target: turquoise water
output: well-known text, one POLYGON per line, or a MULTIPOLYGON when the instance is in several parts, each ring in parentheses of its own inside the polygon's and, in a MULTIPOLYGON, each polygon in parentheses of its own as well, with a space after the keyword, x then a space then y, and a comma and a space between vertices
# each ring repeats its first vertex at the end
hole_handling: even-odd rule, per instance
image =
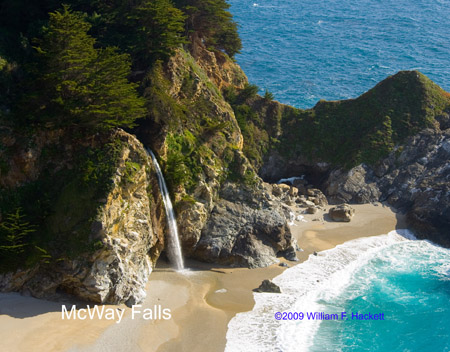
POLYGON ((352 275, 348 285, 340 294, 320 301, 323 310, 330 311, 361 312, 385 313, 385 321, 352 321, 351 319, 342 321, 323 321, 315 337, 310 351, 345 351, 349 350, 360 351, 368 350, 375 351, 441 351, 446 352, 450 350, 450 252, 423 241, 403 243, 383 249, 352 275))
POLYGON ((307 261, 288 269, 273 280, 282 289, 282 294, 254 293, 255 305, 252 311, 237 314, 230 322, 228 327, 226 352, 269 352, 375 351, 404 352, 408 351, 429 352, 450 352, 450 251, 425 241, 414 240, 407 230, 397 230, 385 235, 358 239, 340 245, 333 249, 321 252, 316 256, 311 255, 307 261), (338 314, 339 320, 275 320, 275 312, 315 313, 338 314), (383 314, 384 320, 351 320, 352 312, 366 314, 383 314), (342 319, 342 311, 348 319, 342 319))
POLYGON ((450 37, 447 32, 450 21, 450 0, 361 0, 357 1, 341 0, 303 0, 230 0, 231 11, 240 26, 239 32, 243 42, 243 49, 237 60, 249 78, 250 82, 272 92, 277 100, 302 108, 310 108, 320 99, 332 100, 354 98, 371 88, 387 76, 401 70, 418 69, 444 88, 450 91, 450 37))

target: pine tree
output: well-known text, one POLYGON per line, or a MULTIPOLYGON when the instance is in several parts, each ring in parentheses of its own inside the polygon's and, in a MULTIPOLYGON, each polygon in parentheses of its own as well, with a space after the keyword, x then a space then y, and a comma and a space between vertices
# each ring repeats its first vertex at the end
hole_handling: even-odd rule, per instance
POLYGON ((22 208, 17 208, 15 212, 8 214, 5 218, 0 224, 0 252, 3 252, 7 255, 12 255, 19 254, 24 252, 27 245, 27 238, 29 234, 35 232, 35 227, 28 222, 25 221, 25 215, 22 214, 22 208))
POLYGON ((144 0, 141 5, 136 8, 132 17, 139 23, 137 45, 133 53, 141 60, 146 60, 152 62, 159 60, 164 60, 171 56, 175 48, 187 42, 183 35, 184 31, 184 22, 186 17, 182 11, 174 7, 170 0, 144 0))
POLYGON ((131 127, 134 120, 145 115, 144 100, 137 95, 136 84, 128 82, 127 77, 130 72, 130 61, 128 55, 118 53, 116 48, 95 49, 95 39, 88 34, 90 26, 84 19, 81 13, 73 12, 65 5, 62 10, 50 13, 49 25, 45 29, 44 36, 36 48, 41 64, 37 71, 37 84, 31 97, 38 107, 37 112, 38 118, 51 126, 62 127, 72 125, 86 128, 103 129, 118 126, 131 127))
POLYGON ((187 28, 188 32, 194 31, 204 40, 206 45, 217 50, 224 50, 231 58, 240 51, 242 45, 237 30, 237 25, 232 19, 232 15, 228 10, 230 6, 225 0, 175 0, 175 4, 186 12, 188 16, 187 23, 187 28))

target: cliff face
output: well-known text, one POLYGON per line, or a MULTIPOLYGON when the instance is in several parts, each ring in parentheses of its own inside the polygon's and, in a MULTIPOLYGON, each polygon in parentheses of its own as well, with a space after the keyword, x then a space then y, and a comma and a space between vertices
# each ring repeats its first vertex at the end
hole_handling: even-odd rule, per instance
POLYGON ((408 224, 415 232, 418 237, 429 239, 439 244, 450 247, 450 132, 448 128, 444 130, 425 130, 410 138, 387 157, 373 166, 360 165, 348 171, 340 169, 332 171, 324 184, 325 191, 333 202, 343 202, 366 203, 374 201, 385 201, 400 210, 406 212, 408 224))
POLYGON ((363 203, 375 201, 386 201, 407 214, 408 224, 420 238, 427 238, 450 247, 448 232, 450 226, 448 195, 450 184, 448 170, 449 159, 447 144, 449 123, 450 95, 417 71, 407 71, 391 76, 357 99, 333 102, 320 101, 312 110, 300 110, 258 97, 232 105, 237 113, 242 112, 247 128, 244 150, 264 180, 273 181, 287 177, 304 175, 309 182, 322 190, 332 203, 348 202, 353 203, 363 203), (245 114, 245 105, 251 110, 245 114), (254 138, 261 135, 265 138, 254 138))
POLYGON ((221 88, 234 87, 243 88, 247 81, 241 69, 222 53, 213 53, 205 49, 201 43, 194 43, 192 54, 180 50, 169 61, 165 67, 154 71, 149 78, 153 86, 151 92, 159 91, 161 98, 158 102, 158 111, 168 111, 159 121, 158 128, 161 132, 158 136, 152 135, 144 122, 137 131, 138 136, 158 152, 175 202, 182 246, 185 254, 191 258, 237 266, 266 266, 276 262, 276 256, 288 253, 291 259, 295 257, 294 244, 279 202, 267 198, 263 184, 242 151, 244 140, 231 106, 225 101, 221 88))
MULTIPOLYGON (((20 269, 0 276, 0 290, 27 292, 36 297, 53 297, 61 293, 68 293, 85 300, 101 303, 115 303, 126 302, 130 304, 140 301, 145 297, 145 285, 164 244, 163 229, 164 223, 162 203, 153 166, 142 145, 136 138, 122 131, 118 131, 112 135, 83 142, 97 148, 99 144, 113 141, 117 148, 112 169, 106 180, 109 185, 104 193, 88 192, 100 198, 87 198, 87 194, 80 189, 74 189, 73 178, 66 175, 65 181, 66 185, 57 190, 59 194, 53 201, 52 210, 42 225, 42 233, 35 234, 27 246, 31 254, 34 246, 46 251, 46 256, 41 258, 27 269, 20 269), (73 244, 73 237, 77 237, 78 245, 73 244)), ((42 131, 36 135, 35 145, 32 150, 21 151, 19 145, 11 145, 11 150, 15 150, 16 154, 10 158, 9 171, 1 177, 4 186, 14 184, 17 190, 36 181, 46 173, 43 168, 49 165, 42 162, 46 145, 65 146, 66 150, 81 150, 79 146, 71 145, 64 138, 63 132, 47 134, 42 131)), ((70 151, 64 154, 65 163, 58 164, 62 170, 67 169, 77 173, 75 157, 70 151)), ((85 152, 87 146, 82 147, 85 152)))
MULTIPOLYGON (((61 293, 68 293, 89 301, 102 303, 139 302, 145 297, 145 285, 155 263, 164 247, 166 219, 154 169, 142 143, 132 135, 119 130, 111 134, 84 135, 68 130, 38 130, 22 135, 5 127, 1 136, 4 148, 0 148, 2 200, 1 216, 6 220, 15 209, 34 225, 18 262, 1 262, 0 290, 27 292, 36 297, 54 297, 61 293)), ((144 94, 152 104, 152 117, 142 122, 134 131, 142 142, 159 156, 175 205, 183 250, 186 256, 200 260, 237 266, 261 267, 274 263, 279 255, 295 260, 295 243, 288 228, 282 203, 271 195, 242 151, 244 140, 231 106, 224 100, 221 88, 244 87, 247 81, 241 69, 224 54, 210 52, 198 43, 193 46, 193 55, 180 49, 165 65, 156 65, 144 81, 144 94)))

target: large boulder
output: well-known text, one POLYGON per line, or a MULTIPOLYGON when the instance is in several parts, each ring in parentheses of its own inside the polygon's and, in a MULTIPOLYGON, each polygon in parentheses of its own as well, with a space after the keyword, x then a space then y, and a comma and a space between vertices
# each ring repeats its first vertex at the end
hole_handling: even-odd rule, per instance
POLYGON ((329 213, 330 218, 334 221, 339 222, 350 222, 356 210, 347 204, 343 204, 335 207, 330 208, 329 213))
POLYGON ((277 256, 281 255, 290 260, 296 260, 295 247, 295 242, 288 227, 281 204, 275 199, 271 198, 269 194, 257 188, 248 188, 243 185, 227 183, 223 188, 220 194, 221 198, 216 202, 205 226, 202 231, 202 235, 193 252, 192 257, 203 261, 220 263, 233 266, 264 267, 278 262, 277 256))

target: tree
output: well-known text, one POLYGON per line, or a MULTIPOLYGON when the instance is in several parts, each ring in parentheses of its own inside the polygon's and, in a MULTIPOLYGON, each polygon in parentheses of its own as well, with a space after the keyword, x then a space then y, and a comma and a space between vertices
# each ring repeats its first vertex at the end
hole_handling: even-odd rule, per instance
POLYGON ((138 36, 136 46, 134 53, 140 60, 144 59, 154 63, 158 60, 164 60, 171 56, 175 48, 187 42, 183 35, 184 31, 184 22, 186 18, 182 11, 174 7, 170 0, 144 0, 141 5, 136 8, 132 17, 139 23, 138 30, 138 36))
POLYGON ((5 218, 0 224, 0 252, 4 252, 7 256, 19 254, 24 252, 27 245, 27 238, 31 232, 32 233, 36 231, 34 226, 24 220, 25 216, 22 213, 22 208, 17 208, 15 212, 8 214, 5 218))
POLYGON ((71 11, 68 6, 64 6, 62 10, 51 13, 48 26, 44 28, 44 34, 36 49, 41 63, 36 71, 37 81, 34 91, 29 98, 36 103, 36 113, 39 119, 51 126, 61 127, 72 125, 97 129, 104 129, 118 126, 131 127, 134 120, 145 115, 144 102, 143 98, 138 97, 136 90, 137 85, 129 82, 127 78, 130 72, 130 61, 128 55, 119 53, 116 48, 95 49, 96 40, 88 34, 90 26, 84 19, 81 13, 71 11))
POLYGON ((228 10, 230 6, 225 0, 175 0, 176 5, 184 10, 188 16, 187 23, 187 32, 195 31, 204 41, 206 45, 217 50, 224 50, 231 58, 240 51, 242 46, 241 41, 237 32, 237 25, 232 19, 232 15, 228 10))

